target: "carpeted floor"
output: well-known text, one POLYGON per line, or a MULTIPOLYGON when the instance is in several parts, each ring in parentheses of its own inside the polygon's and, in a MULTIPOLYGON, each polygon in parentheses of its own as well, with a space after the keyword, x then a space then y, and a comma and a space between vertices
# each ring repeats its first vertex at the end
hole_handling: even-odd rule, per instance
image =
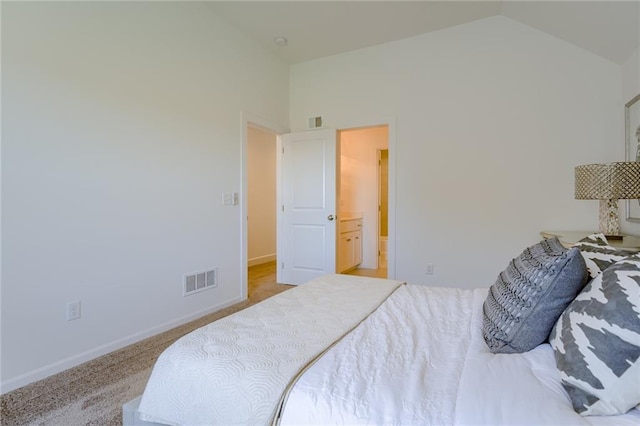
POLYGON ((38 382, 26 386, 0 396, 0 422, 3 426, 42 425, 68 426, 85 425, 122 425, 122 405, 142 393, 156 359, 164 349, 180 337, 197 328, 242 309, 290 288, 275 282, 275 262, 259 265, 249 268, 249 300, 237 304, 101 357, 38 382))

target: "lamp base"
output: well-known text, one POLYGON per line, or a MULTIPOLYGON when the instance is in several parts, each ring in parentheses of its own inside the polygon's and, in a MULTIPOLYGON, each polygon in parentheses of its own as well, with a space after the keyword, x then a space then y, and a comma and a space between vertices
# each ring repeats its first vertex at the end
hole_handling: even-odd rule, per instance
POLYGON ((618 209, 618 199, 600 199, 599 220, 599 224, 600 232, 607 236, 611 236, 615 237, 620 235, 618 209))

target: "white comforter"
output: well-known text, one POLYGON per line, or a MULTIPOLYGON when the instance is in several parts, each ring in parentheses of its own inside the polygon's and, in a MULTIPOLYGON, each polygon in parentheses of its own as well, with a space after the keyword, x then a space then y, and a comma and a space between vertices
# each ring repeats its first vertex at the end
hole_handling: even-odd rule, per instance
POLYGON ((306 365, 361 322, 403 283, 390 280, 374 280, 344 275, 327 275, 275 296, 259 304, 205 326, 183 337, 165 350, 156 363, 138 409, 143 420, 176 425, 193 425, 268 424, 272 420, 285 390, 306 365))
POLYGON ((464 290, 435 288, 407 285, 398 289, 383 305, 355 330, 338 343, 301 376, 288 397, 281 420, 281 425, 314 424, 318 425, 339 424, 449 425, 454 423, 458 388, 468 347, 475 292, 486 295, 486 290, 464 290))
POLYGON ((333 277, 324 286, 306 285, 283 293, 291 296, 274 298, 268 303, 254 306, 245 314, 215 322, 176 344, 158 361, 140 407, 149 419, 171 424, 207 425, 217 423, 267 424, 284 391, 283 408, 276 417, 282 425, 376 424, 386 425, 640 425, 640 411, 636 409, 623 416, 603 417, 582 417, 574 412, 556 370, 551 348, 545 344, 525 354, 491 354, 482 337, 482 305, 488 289, 463 290, 404 285, 391 282, 388 289, 379 293, 373 279, 333 277), (211 342, 228 340, 250 348, 249 361, 257 349, 269 361, 254 365, 261 377, 276 377, 276 385, 242 379, 242 370, 253 364, 236 353, 219 352, 211 342), (332 339, 342 336, 342 331, 330 332, 335 326, 341 330, 353 327, 361 320, 353 313, 365 298, 372 307, 385 297, 383 293, 392 294, 380 307, 332 347, 332 339), (301 335, 298 327, 289 328, 291 315, 304 318, 303 330, 317 322, 319 334, 301 335), (254 346, 266 330, 276 335, 276 347, 254 346), (286 391, 289 378, 297 375, 298 369, 304 369, 296 383, 286 391), (301 357, 299 348, 313 342, 312 351, 301 357), (326 345, 330 348, 312 364, 310 353, 322 354, 326 345), (249 385, 254 399, 240 395, 249 385), (341 281, 357 283, 349 289, 336 283, 341 281), (260 417, 250 413, 257 409, 260 417), (214 359, 226 361, 218 365, 214 359), (374 298, 364 297, 375 293, 374 298))
POLYGON ((489 351, 482 336, 482 304, 485 298, 476 296, 469 349, 466 356, 465 365, 461 378, 456 406, 455 425, 564 425, 640 426, 640 410, 635 409, 622 416, 581 416, 574 411, 568 395, 561 385, 560 376, 556 368, 553 350, 548 343, 539 346, 533 350, 522 354, 494 354, 489 351))
POLYGON ((556 370, 552 350, 547 343, 525 354, 491 354, 482 337, 482 305, 488 289, 460 290, 407 285, 400 288, 373 314, 353 332, 346 336, 303 374, 290 392, 281 417, 281 425, 377 424, 383 425, 640 425, 640 411, 636 409, 623 416, 597 417, 583 417, 574 412, 556 370))

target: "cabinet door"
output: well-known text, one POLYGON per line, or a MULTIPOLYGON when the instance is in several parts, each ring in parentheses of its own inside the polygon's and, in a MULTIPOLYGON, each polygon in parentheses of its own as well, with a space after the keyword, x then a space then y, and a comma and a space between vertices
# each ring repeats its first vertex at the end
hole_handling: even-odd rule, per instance
POLYGON ((362 263, 362 231, 354 231, 353 234, 354 245, 353 250, 354 253, 353 258, 353 266, 356 266, 362 263))
POLYGON ((351 267, 353 262, 353 240, 352 233, 341 233, 339 240, 339 247, 338 270, 342 272, 351 267))

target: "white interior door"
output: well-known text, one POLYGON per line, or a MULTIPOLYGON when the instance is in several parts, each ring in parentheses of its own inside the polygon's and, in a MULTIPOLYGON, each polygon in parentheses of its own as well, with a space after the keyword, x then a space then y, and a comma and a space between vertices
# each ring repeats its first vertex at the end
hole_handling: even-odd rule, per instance
POLYGON ((336 229, 337 223, 336 200, 336 129, 323 129, 281 135, 282 149, 280 164, 280 196, 281 204, 278 217, 278 241, 277 255, 278 261, 277 282, 289 284, 301 284, 309 280, 328 273, 336 273, 336 229))

